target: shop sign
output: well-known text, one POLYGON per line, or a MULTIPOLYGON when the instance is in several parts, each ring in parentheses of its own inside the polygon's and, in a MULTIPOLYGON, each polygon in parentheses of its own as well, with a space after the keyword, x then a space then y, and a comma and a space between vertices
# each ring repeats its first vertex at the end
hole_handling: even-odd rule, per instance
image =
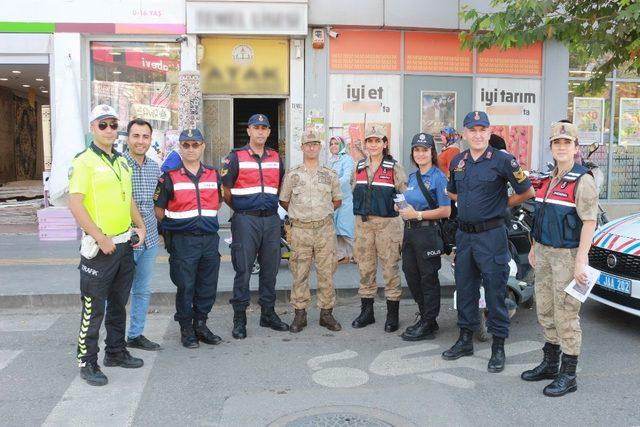
POLYGON ((330 39, 330 69, 336 71, 400 71, 401 32, 397 31, 350 30, 349 30, 340 29, 338 38, 330 39))
POLYGON ((640 98, 620 98, 619 117, 619 145, 640 145, 640 98))
POLYGON ((602 143, 603 139, 604 115, 604 98, 576 97, 573 100, 573 123, 577 125, 578 131, 578 140, 581 145, 589 145, 593 143, 602 143))
POLYGON ((204 57, 200 67, 202 78, 203 93, 216 94, 287 94, 289 90, 289 45, 286 39, 205 38, 201 42, 204 48, 204 57))
POLYGON ((505 140, 508 152, 515 156, 524 168, 530 168, 538 165, 532 165, 532 156, 536 153, 540 146, 536 143, 539 139, 540 129, 541 82, 536 79, 482 78, 476 78, 475 85, 475 110, 484 111, 488 114, 491 125, 492 133, 499 135, 505 140))
POLYGON ((155 72, 166 73, 170 71, 178 71, 180 67, 179 61, 165 57, 162 57, 134 51, 127 51, 125 54, 125 61, 127 66, 131 67, 155 72))
POLYGON ((338 74, 332 74, 330 78, 330 122, 329 127, 332 131, 332 135, 342 136, 349 145, 350 153, 356 158, 360 158, 362 154, 365 122, 367 129, 371 126, 377 127, 389 138, 390 150, 395 158, 399 157, 401 144, 400 137, 401 117, 400 76, 390 75, 338 74))
POLYGON ((131 104, 131 117, 135 117, 144 119, 148 121, 154 120, 167 122, 170 121, 171 116, 171 112, 169 108, 151 105, 143 104, 131 104))
POLYGON ((534 76, 542 76, 542 43, 537 43, 521 48, 513 48, 505 50, 495 47, 477 53, 477 74, 483 74, 521 75, 534 76))
POLYGON ((463 73, 468 74, 472 73, 473 53, 469 49, 461 50, 461 43, 456 33, 405 32, 405 45, 404 49, 405 53, 405 71, 410 72, 438 73, 459 74, 463 73))
POLYGON ((261 2, 229 1, 221 2, 211 2, 205 1, 195 2, 187 1, 187 32, 194 34, 219 34, 282 35, 297 35, 306 36, 308 31, 307 16, 307 3, 261 2))

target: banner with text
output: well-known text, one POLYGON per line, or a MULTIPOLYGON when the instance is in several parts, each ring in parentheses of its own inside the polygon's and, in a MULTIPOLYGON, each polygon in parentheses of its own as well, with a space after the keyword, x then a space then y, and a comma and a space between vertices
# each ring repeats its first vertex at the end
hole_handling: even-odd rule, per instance
POLYGON ((475 105, 477 110, 484 111, 488 114, 492 129, 492 133, 499 135, 506 141, 507 149, 521 164, 525 168, 537 167, 539 150, 540 126, 541 84, 539 80, 531 79, 485 78, 476 78, 475 83, 475 105))

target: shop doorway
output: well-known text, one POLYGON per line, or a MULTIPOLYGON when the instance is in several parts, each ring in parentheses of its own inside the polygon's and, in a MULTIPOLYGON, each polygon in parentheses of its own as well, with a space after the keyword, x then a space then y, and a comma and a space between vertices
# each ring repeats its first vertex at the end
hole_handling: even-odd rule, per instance
POLYGON ((234 128, 233 147, 237 148, 248 144, 249 140, 247 132, 248 119, 254 114, 260 113, 267 116, 271 125, 271 132, 267 144, 268 147, 278 151, 283 160, 285 156, 286 139, 285 114, 286 99, 273 98, 235 98, 233 101, 233 124, 234 128))

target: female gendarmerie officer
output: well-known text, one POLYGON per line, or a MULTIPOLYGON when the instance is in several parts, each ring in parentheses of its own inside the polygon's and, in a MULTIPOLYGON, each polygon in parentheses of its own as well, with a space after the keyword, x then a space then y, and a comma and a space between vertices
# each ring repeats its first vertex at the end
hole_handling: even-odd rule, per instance
POLYGON ((575 279, 577 284, 586 286, 587 278, 585 271, 588 259, 588 253, 596 226, 598 193, 594 179, 588 169, 573 162, 577 149, 577 127, 570 123, 557 123, 552 126, 550 148, 557 166, 550 175, 542 179, 542 183, 535 196, 535 220, 533 230, 535 244, 530 251, 529 260, 535 267, 535 287, 538 320, 544 330, 545 344, 543 348, 544 358, 540 365, 522 373, 521 378, 527 381, 537 381, 545 379, 553 379, 552 383, 545 387, 543 393, 548 396, 557 397, 577 390, 576 375, 577 360, 581 346, 581 331, 578 312, 582 303, 563 291, 571 280, 575 279), (562 362, 558 373, 561 352, 562 362))
POLYGON ((385 285, 385 295, 387 302, 387 317, 384 329, 388 332, 395 332, 399 326, 398 314, 401 291, 399 268, 402 232, 400 218, 394 208, 394 197, 406 189, 407 178, 404 169, 388 153, 388 139, 381 131, 372 126, 365 134, 365 146, 368 156, 357 163, 351 180, 353 189, 353 212, 356 217, 355 230, 355 256, 360 274, 359 296, 361 297, 361 313, 352 323, 353 328, 361 328, 375 322, 373 304, 377 292, 376 275, 378 259, 381 263, 385 285))
POLYGON ((438 330, 437 317, 440 310, 440 286, 438 272, 441 267, 441 257, 443 246, 440 228, 437 221, 442 218, 448 218, 451 211, 451 201, 446 193, 447 179, 438 166, 438 159, 433 138, 430 134, 420 133, 413 137, 411 145, 411 159, 418 169, 408 177, 408 187, 404 194, 407 206, 398 210, 405 221, 405 226, 402 250, 402 266, 408 286, 419 309, 419 320, 403 332, 402 339, 408 341, 415 341, 434 338, 434 332, 438 330))

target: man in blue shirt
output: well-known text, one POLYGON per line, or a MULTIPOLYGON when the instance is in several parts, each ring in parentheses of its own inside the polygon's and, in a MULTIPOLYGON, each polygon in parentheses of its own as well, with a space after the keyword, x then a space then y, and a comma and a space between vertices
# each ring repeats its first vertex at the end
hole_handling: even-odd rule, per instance
POLYGON ((534 192, 528 179, 518 162, 509 154, 490 147, 489 142, 491 134, 488 116, 482 111, 474 111, 465 116, 463 138, 469 143, 469 149, 462 152, 453 159, 450 166, 450 179, 447 190, 451 199, 457 202, 459 227, 456 237, 456 255, 455 276, 457 292, 458 324, 461 333, 456 343, 441 356, 446 360, 453 360, 473 354, 472 331, 479 326, 479 286, 484 286, 488 312, 487 328, 493 336, 492 353, 488 365, 488 372, 502 372, 505 362, 504 343, 509 331, 509 317, 505 302, 510 256, 504 217, 507 207, 513 207, 534 196, 534 192), (508 182, 516 193, 509 197, 507 191, 508 182))
POLYGON ((159 241, 156 216, 155 218, 153 196, 161 172, 157 163, 145 155, 152 142, 152 128, 150 123, 140 118, 130 121, 127 127, 127 142, 128 150, 124 155, 132 171, 133 198, 143 219, 147 230, 145 241, 138 247, 134 248, 134 258, 136 265, 131 292, 130 317, 127 346, 140 349, 154 351, 160 349, 160 345, 147 339, 143 334, 150 297, 150 285, 159 248, 159 241))

